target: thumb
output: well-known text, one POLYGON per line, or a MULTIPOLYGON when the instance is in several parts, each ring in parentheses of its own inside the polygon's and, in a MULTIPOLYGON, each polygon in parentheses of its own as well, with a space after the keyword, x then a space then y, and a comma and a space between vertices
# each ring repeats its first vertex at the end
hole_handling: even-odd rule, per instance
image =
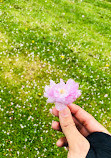
POLYGON ((71 149, 75 148, 74 144, 76 145, 81 138, 82 137, 83 137, 79 132, 76 127, 72 117, 72 115, 69 108, 67 107, 63 110, 59 111, 59 119, 62 130, 64 134, 65 135, 68 142, 69 148, 73 148, 71 149))

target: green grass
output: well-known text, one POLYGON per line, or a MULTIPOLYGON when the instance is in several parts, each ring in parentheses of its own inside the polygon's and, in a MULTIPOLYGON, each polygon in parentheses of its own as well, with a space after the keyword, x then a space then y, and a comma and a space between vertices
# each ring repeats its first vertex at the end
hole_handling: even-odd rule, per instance
POLYGON ((1 9, 0 14, 1 18, 0 29, 0 106, 1 132, 1 153, 0 157, 4 158, 5 157, 36 158, 47 157, 52 158, 61 157, 66 157, 67 153, 64 148, 58 148, 55 143, 61 135, 60 133, 51 129, 51 124, 52 120, 59 120, 49 113, 49 110, 52 106, 52 104, 46 104, 46 98, 43 97, 44 87, 51 79, 58 83, 61 77, 66 82, 70 77, 80 84, 80 88, 82 91, 82 95, 75 103, 79 105, 91 114, 111 132, 111 2, 107 0, 89 0, 91 1, 86 0, 82 1, 78 0, 31 0, 33 1, 25 0, 1 0, 1 9), (64 54, 64 59, 60 56, 64 54), (104 97, 106 93, 108 96, 104 97))

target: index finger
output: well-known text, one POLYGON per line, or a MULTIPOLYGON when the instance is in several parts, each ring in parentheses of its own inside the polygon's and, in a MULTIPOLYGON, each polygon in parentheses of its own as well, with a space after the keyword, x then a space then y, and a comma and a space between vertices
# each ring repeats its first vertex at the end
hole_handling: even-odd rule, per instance
POLYGON ((73 113, 74 115, 77 119, 77 121, 78 119, 80 123, 84 126, 85 126, 85 127, 90 133, 95 132, 103 132, 109 134, 109 133, 106 128, 101 125, 94 117, 79 106, 75 104, 72 104, 68 105, 68 107, 71 111, 72 115, 73 113))

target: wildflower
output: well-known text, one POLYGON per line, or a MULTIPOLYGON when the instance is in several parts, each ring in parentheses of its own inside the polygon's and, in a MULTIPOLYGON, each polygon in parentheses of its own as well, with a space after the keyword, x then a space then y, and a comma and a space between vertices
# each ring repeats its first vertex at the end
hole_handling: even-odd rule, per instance
POLYGON ((109 67, 109 64, 106 64, 106 67, 109 67))
POLYGON ((36 41, 32 40, 32 44, 33 43, 36 41))
POLYGON ((41 96, 41 93, 38 93, 39 96, 41 96))
POLYGON ((48 98, 47 101, 47 103, 55 103, 55 106, 58 111, 62 110, 63 109, 69 104, 70 104, 76 100, 81 94, 81 92, 82 91, 78 90, 79 86, 80 85, 73 80, 74 79, 69 79, 66 83, 66 84, 64 83, 62 79, 60 79, 60 83, 56 84, 53 80, 50 80, 50 85, 48 86, 47 84, 45 87, 44 97, 48 98))
POLYGON ((64 59, 66 57, 63 55, 61 55, 61 58, 64 59))

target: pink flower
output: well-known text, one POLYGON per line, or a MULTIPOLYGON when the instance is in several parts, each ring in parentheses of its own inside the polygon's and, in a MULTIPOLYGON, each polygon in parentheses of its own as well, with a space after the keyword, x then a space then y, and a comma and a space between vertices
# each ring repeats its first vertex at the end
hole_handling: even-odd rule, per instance
POLYGON ((47 103, 55 103, 55 106, 58 111, 62 110, 69 104, 70 104, 76 100, 81 94, 81 90, 78 90, 79 86, 80 85, 73 80, 74 79, 69 79, 66 83, 66 85, 63 81, 63 79, 60 79, 60 83, 56 84, 53 80, 50 80, 50 85, 46 85, 45 88, 44 97, 48 98, 47 101, 47 103))

